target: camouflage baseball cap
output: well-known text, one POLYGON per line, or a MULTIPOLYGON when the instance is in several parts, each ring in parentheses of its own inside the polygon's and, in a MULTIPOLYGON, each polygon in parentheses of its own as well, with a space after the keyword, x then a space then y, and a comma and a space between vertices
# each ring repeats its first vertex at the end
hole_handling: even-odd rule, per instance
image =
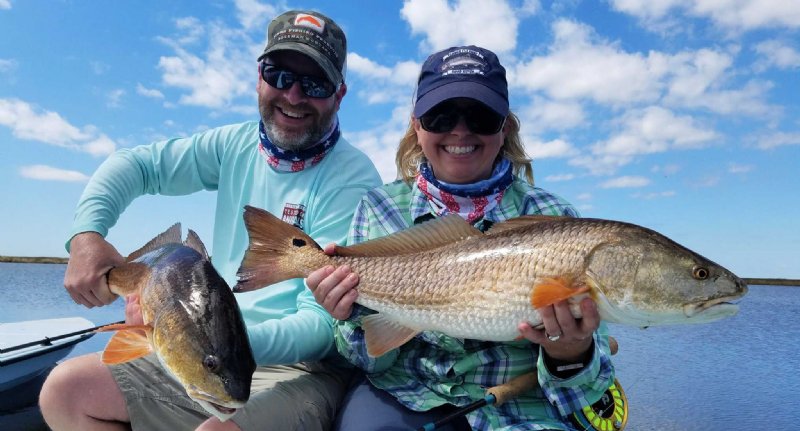
POLYGON ((284 13, 274 19, 269 25, 267 35, 268 41, 264 51, 258 59, 260 61, 270 53, 281 50, 293 50, 309 56, 321 67, 330 81, 337 84, 344 80, 344 72, 346 57, 346 38, 342 30, 333 20, 319 12, 293 10, 284 13))

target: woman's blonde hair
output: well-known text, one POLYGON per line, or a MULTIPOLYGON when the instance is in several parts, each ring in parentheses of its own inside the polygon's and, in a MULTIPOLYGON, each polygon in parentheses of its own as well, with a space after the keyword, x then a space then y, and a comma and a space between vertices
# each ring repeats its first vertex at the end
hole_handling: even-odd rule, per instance
MULTIPOLYGON (((531 160, 527 156, 519 133, 520 129, 520 123, 518 118, 513 112, 509 111, 504 128, 506 135, 501 150, 498 154, 498 160, 503 156, 511 162, 514 175, 527 179, 530 184, 534 184, 531 160)), ((410 119, 408 128, 400 142, 396 156, 396 163, 398 178, 410 184, 419 172, 418 167, 424 158, 422 150, 418 144, 416 131, 414 127, 414 119, 413 114, 410 119)))

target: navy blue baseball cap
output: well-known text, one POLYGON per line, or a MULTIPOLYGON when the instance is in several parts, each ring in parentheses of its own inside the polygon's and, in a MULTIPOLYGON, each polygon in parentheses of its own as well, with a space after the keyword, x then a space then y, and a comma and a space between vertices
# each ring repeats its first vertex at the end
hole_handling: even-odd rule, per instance
POLYGON ((505 70, 494 53, 486 49, 471 45, 460 47, 452 47, 433 54, 423 63, 414 99, 413 113, 417 119, 439 103, 452 98, 472 98, 484 104, 502 116, 508 115, 509 111, 508 91, 505 70))

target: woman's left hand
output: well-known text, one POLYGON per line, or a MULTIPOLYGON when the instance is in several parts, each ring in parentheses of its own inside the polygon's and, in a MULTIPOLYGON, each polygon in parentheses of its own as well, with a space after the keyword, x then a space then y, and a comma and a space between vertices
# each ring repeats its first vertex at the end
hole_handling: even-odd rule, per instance
POLYGON ((599 327, 600 317, 595 302, 589 298, 584 298, 580 304, 582 318, 578 319, 574 318, 570 309, 568 301, 564 300, 553 305, 537 309, 543 321, 543 329, 535 329, 526 322, 518 325, 518 329, 521 335, 526 339, 541 346, 551 358, 563 361, 578 361, 582 359, 592 345, 594 331, 599 327))

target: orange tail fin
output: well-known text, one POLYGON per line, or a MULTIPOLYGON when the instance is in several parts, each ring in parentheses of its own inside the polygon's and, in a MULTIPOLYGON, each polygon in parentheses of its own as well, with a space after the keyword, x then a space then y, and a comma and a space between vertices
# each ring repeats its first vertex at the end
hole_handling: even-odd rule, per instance
POLYGON ((243 292, 253 290, 288 279, 304 277, 313 270, 323 267, 330 259, 316 242, 301 230, 281 220, 265 210, 249 206, 245 206, 244 219, 249 236, 249 244, 237 274, 239 283, 233 288, 233 292, 243 292))

